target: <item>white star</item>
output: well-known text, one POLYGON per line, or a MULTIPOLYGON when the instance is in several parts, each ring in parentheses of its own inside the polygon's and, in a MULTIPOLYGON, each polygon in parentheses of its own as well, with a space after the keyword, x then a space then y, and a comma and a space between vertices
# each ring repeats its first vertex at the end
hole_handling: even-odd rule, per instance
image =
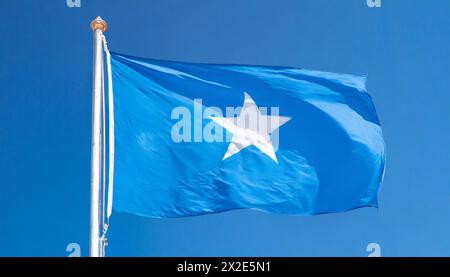
POLYGON ((223 158, 224 160, 239 152, 252 144, 277 163, 278 163, 270 136, 270 134, 291 119, 290 117, 276 116, 267 116, 262 114, 253 100, 245 91, 244 93, 245 97, 243 106, 239 117, 233 117, 229 118, 225 117, 209 117, 234 135, 229 145, 228 149, 223 158))

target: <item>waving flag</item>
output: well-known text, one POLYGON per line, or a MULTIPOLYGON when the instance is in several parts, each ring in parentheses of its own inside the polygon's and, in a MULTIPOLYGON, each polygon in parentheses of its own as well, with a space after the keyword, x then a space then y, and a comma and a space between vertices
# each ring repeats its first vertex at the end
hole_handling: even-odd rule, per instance
POLYGON ((237 209, 248 208, 281 214, 306 215, 343 211, 366 206, 377 206, 377 196, 384 172, 384 142, 378 118, 373 103, 365 88, 365 77, 305 70, 285 67, 201 64, 164 61, 138 58, 111 53, 114 96, 114 121, 115 153, 113 210, 151 217, 177 217, 199 215, 237 209))

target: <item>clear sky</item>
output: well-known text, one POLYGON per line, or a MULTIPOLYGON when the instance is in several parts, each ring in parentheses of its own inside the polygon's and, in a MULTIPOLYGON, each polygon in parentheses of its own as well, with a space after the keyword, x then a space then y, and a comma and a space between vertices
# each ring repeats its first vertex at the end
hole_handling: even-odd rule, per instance
POLYGON ((450 112, 450 0, 382 0, 381 8, 368 8, 365 0, 245 0, 132 0, 81 0, 81 8, 68 8, 65 0, 0 0, 0 256, 67 256, 66 247, 71 241, 81 245, 81 255, 88 255, 92 58, 92 34, 88 23, 99 14, 110 24, 106 34, 111 50, 135 56, 193 62, 277 65, 336 72, 368 75, 368 89, 374 100, 382 125, 387 147, 387 163, 385 180, 380 193, 380 209, 365 208, 344 213, 305 217, 276 215, 248 210, 242 210, 182 219, 151 219, 125 214, 113 214, 109 236, 108 256, 367 256, 366 245, 372 242, 380 244, 382 256, 450 256, 450 130, 449 126, 450 112))

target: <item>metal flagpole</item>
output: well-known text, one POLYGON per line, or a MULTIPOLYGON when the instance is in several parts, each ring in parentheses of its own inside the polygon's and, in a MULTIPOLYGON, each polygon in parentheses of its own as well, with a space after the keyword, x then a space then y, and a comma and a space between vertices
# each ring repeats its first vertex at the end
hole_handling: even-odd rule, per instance
POLYGON ((90 200, 90 257, 99 257, 101 244, 100 239, 100 219, 101 215, 100 206, 100 198, 101 158, 101 137, 100 133, 101 127, 101 97, 102 89, 103 53, 102 38, 107 26, 106 22, 99 17, 98 17, 89 24, 94 34, 94 61, 93 80, 92 103, 92 133, 91 156, 91 177, 90 200))

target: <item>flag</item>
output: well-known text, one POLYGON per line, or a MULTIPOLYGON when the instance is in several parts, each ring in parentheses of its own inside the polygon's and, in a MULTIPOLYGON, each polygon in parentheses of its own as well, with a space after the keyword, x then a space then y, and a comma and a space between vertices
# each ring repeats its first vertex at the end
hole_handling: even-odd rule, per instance
POLYGON ((384 172, 385 146, 378 117, 371 98, 367 92, 365 77, 284 67, 187 63, 139 58, 111 52, 112 81, 114 92, 114 177, 113 210, 157 218, 192 216, 238 209, 253 209, 280 214, 309 215, 345 211, 361 207, 377 207, 377 196, 384 172))

